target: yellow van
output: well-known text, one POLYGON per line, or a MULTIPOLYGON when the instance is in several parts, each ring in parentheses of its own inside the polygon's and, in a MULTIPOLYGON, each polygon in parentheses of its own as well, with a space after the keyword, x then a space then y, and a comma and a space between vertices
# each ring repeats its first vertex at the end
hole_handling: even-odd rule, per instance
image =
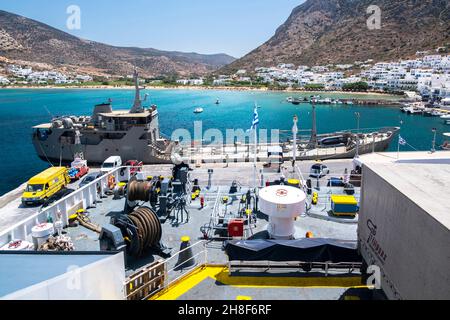
POLYGON ((25 205, 42 203, 47 199, 59 191, 67 185, 70 181, 67 168, 61 167, 53 167, 46 170, 35 176, 29 180, 26 188, 22 196, 22 203, 25 205))

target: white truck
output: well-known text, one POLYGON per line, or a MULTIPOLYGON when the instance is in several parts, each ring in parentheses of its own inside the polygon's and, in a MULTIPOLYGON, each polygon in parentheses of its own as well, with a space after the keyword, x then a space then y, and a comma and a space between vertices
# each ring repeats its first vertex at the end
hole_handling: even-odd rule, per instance
POLYGON ((105 173, 109 172, 114 169, 118 167, 122 166, 122 160, 120 156, 112 156, 110 157, 104 161, 101 167, 101 172, 105 173))

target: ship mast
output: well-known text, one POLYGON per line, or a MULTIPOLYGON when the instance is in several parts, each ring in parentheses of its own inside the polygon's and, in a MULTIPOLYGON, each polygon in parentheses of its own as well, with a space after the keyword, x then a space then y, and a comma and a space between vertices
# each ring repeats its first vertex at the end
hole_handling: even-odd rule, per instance
POLYGON ((81 159, 79 160, 84 160, 84 154, 82 150, 81 139, 80 140, 81 135, 80 131, 78 129, 76 130, 75 131, 75 139, 74 143, 75 147, 74 160, 81 159))
POLYGON ((316 113, 316 107, 314 102, 312 105, 312 127, 311 138, 308 147, 310 149, 315 149, 317 146, 317 132, 316 113))
POLYGON ((141 99, 140 95, 140 91, 146 88, 144 87, 140 87, 139 85, 139 81, 137 69, 135 67, 133 77, 135 85, 135 98, 133 106, 131 110, 130 109, 130 113, 139 113, 143 112, 142 102, 146 101, 147 96, 146 94, 144 99, 141 99))

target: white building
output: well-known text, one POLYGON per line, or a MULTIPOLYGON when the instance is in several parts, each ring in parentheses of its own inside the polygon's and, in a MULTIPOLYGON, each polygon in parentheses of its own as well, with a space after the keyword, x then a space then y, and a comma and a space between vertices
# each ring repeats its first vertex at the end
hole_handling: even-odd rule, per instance
POLYGON ((214 79, 213 81, 213 85, 218 86, 230 84, 230 82, 233 80, 230 78, 220 78, 218 79, 214 79))
POLYGON ((76 75, 74 79, 82 82, 86 82, 93 81, 93 77, 88 75, 76 75))
POLYGON ((183 85, 187 85, 189 84, 189 80, 187 79, 180 79, 175 82, 178 84, 183 85))
POLYGON ((176 81, 177 84, 184 85, 203 85, 204 83, 203 79, 180 79, 176 81))
POLYGON ((314 66, 310 69, 314 72, 325 72, 329 71, 328 67, 324 66, 314 66))
POLYGON ((0 76, 0 85, 6 85, 10 84, 10 82, 6 77, 0 76))

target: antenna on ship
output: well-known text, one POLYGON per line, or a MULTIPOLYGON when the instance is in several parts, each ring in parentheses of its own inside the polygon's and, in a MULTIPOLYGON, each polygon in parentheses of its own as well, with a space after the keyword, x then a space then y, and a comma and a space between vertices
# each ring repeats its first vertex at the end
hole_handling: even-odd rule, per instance
POLYGON ((139 81, 137 69, 135 67, 133 76, 135 85, 135 98, 133 106, 131 110, 130 109, 130 113, 139 113, 143 112, 142 102, 146 100, 148 95, 146 94, 144 99, 141 99, 140 92, 140 91, 145 89, 145 87, 140 87, 139 85, 139 81))

